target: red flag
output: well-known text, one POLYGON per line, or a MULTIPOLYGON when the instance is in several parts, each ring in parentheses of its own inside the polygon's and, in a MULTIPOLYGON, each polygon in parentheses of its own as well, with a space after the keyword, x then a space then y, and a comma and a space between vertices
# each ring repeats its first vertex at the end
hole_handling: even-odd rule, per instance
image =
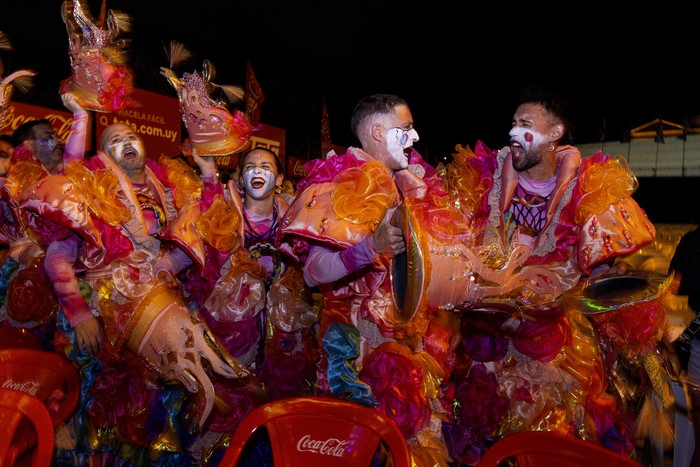
POLYGON ((252 122, 258 122, 260 119, 261 105, 264 101, 265 98, 251 66, 249 62, 247 62, 246 79, 246 108, 245 112, 252 122))
POLYGON ((321 130, 321 143, 331 143, 331 137, 329 123, 329 117, 327 108, 326 103, 325 95, 323 96, 322 107, 321 130))

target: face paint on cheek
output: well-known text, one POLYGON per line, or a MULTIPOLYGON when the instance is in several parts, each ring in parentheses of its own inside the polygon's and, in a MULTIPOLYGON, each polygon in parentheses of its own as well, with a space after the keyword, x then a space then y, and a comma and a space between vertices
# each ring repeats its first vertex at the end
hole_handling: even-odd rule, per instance
POLYGON ((123 158, 122 154, 124 143, 116 143, 118 144, 113 144, 108 147, 108 154, 114 161, 122 160, 123 158))
POLYGON ((395 161, 399 163, 400 166, 402 166, 404 161, 406 158, 404 151, 404 148, 400 145, 393 145, 389 147, 389 152, 392 157, 395 161))
POLYGON ((400 139, 403 133, 399 128, 395 128, 391 130, 395 134, 389 134, 387 138, 387 150, 393 160, 402 168, 407 166, 407 158, 404 152, 404 145, 406 142, 405 140, 403 145, 400 139))
POLYGON ((254 168, 245 172, 243 176, 244 187, 248 193, 259 195, 263 195, 274 189, 274 182, 275 176, 270 170, 254 168), (255 188, 252 183, 254 179, 264 179, 264 185, 255 188))
POLYGON ((131 143, 132 147, 136 152, 138 157, 139 156, 146 154, 145 153, 144 147, 141 140, 136 140, 131 143))
POLYGON ((144 153, 143 145, 140 140, 135 140, 128 143, 122 142, 115 143, 110 145, 107 150, 108 155, 115 161, 120 161, 125 159, 124 155, 126 151, 127 152, 135 151, 137 157, 144 153))
POLYGON ((52 152, 56 147, 58 143, 56 140, 52 139, 47 139, 49 140, 39 140, 38 139, 37 144, 39 148, 49 152, 52 152))
POLYGON ((529 143, 534 147, 539 146, 546 143, 548 139, 545 135, 539 132, 526 132, 525 137, 528 143, 529 143))

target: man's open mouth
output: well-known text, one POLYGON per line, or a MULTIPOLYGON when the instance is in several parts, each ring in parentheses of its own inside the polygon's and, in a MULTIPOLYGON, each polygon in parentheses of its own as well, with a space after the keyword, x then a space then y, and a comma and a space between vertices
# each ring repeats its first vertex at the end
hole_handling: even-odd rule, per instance
POLYGON ((137 151, 133 148, 129 147, 124 150, 122 154, 125 159, 130 158, 136 158, 138 155, 137 151))
POLYGON ((525 151, 521 144, 519 142, 515 141, 511 141, 510 144, 511 148, 511 152, 513 159, 520 159, 525 156, 525 151))

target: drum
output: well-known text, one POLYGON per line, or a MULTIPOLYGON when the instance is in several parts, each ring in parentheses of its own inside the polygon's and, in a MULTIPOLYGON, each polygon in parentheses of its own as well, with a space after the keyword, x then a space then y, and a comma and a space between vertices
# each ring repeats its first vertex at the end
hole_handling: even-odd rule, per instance
POLYGON ((406 205, 401 205, 394 213, 392 224, 401 227, 406 244, 406 252, 392 259, 390 264, 391 290, 398 321, 408 322, 422 309, 443 309, 451 311, 466 311, 484 307, 513 308, 534 303, 548 303, 561 296, 562 291, 561 285, 555 274, 543 267, 523 265, 531 250, 525 246, 518 246, 498 262, 498 267, 490 266, 477 248, 469 245, 469 239, 473 237, 469 232, 451 235, 437 234, 431 229, 418 224, 406 205))

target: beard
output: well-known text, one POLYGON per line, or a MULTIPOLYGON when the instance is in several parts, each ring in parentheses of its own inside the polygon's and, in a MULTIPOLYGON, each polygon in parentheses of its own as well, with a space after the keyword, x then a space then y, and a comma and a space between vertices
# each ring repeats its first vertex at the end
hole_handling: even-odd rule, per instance
POLYGON ((518 172, 522 172, 531 168, 535 166, 540 162, 541 158, 539 155, 527 152, 521 159, 512 159, 513 168, 518 172))
POLYGON ((128 173, 130 172, 139 171, 144 169, 146 165, 146 159, 144 156, 140 156, 134 159, 127 159, 129 160, 120 159, 116 161, 118 166, 124 171, 128 173))

